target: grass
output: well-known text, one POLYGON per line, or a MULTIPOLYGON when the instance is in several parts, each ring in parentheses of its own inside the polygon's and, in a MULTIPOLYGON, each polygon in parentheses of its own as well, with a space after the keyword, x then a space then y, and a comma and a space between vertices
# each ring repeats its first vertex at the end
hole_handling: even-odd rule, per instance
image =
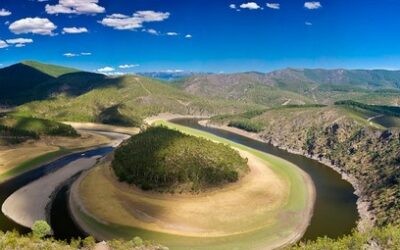
POLYGON ((35 69, 48 75, 54 77, 58 77, 65 74, 78 72, 79 70, 71 68, 60 66, 48 64, 45 64, 33 61, 25 61, 21 63, 23 64, 30 67, 35 69))
MULTIPOLYGON (((267 245, 280 244, 288 238, 292 237, 297 234, 299 229, 310 211, 312 202, 312 197, 305 180, 304 173, 292 164, 282 159, 210 134, 205 132, 166 122, 160 121, 156 125, 163 125, 190 135, 206 138, 213 141, 226 144, 253 155, 269 166, 271 171, 281 179, 289 188, 285 202, 276 210, 270 214, 269 220, 275 221, 268 226, 255 229, 249 233, 244 233, 221 237, 190 237, 158 232, 110 223, 104 224, 89 216, 80 212, 80 217, 84 220, 85 224, 95 232, 99 232, 104 237, 124 237, 129 238, 133 235, 137 235, 143 238, 154 240, 173 249, 214 249, 218 250, 227 249, 238 249, 261 248, 267 245)), ((263 219, 257 222, 262 223, 263 219)), ((240 223, 235 226, 240 227, 240 223)))

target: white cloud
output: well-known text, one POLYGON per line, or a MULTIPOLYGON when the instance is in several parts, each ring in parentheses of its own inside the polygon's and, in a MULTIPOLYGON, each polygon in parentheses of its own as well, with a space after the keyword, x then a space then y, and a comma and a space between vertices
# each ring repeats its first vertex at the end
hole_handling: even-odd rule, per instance
POLYGON ((305 25, 310 26, 314 25, 310 22, 306 21, 305 24, 305 25))
POLYGON ((122 65, 117 66, 121 69, 127 69, 137 67, 140 65, 138 64, 126 64, 122 65))
POLYGON ((48 19, 46 18, 42 18, 36 17, 34 18, 26 18, 18 20, 12 23, 9 27, 10 31, 14 33, 15 34, 26 34, 28 33, 44 35, 54 35, 53 31, 58 27, 48 19))
POLYGON ((229 8, 234 9, 236 9, 236 5, 235 4, 231 4, 230 3, 229 8))
POLYGON ((5 41, 9 44, 20 44, 29 43, 33 43, 33 40, 32 39, 22 38, 17 38, 13 39, 8 39, 5 41))
POLYGON ((157 30, 153 29, 146 29, 148 30, 144 30, 144 31, 149 33, 153 35, 159 35, 159 32, 157 30))
POLYGON ((278 10, 279 8, 280 10, 280 4, 278 3, 266 3, 266 6, 269 8, 278 10))
POLYGON ((192 36, 191 34, 187 34, 186 36, 185 34, 185 38, 189 39, 193 37, 192 36))
POLYGON ((0 10, 0 17, 9 16, 13 13, 3 8, 1 9, 0 10))
POLYGON ((66 34, 75 34, 86 33, 88 32, 87 28, 83 27, 65 27, 64 29, 63 27, 63 32, 61 33, 66 34))
POLYGON ((48 0, 38 0, 38 2, 46 2, 50 0, 48 0))
POLYGON ((79 56, 79 54, 71 53, 64 53, 63 56, 68 57, 75 57, 79 56))
POLYGON ((179 34, 176 32, 167 32, 166 34, 169 36, 176 36, 179 34))
POLYGON ((0 49, 5 48, 9 46, 5 41, 1 40, 0 41, 0 49))
POLYGON ((244 9, 248 9, 253 10, 261 9, 261 8, 257 3, 253 2, 247 2, 249 3, 244 3, 240 5, 240 8, 244 9))
POLYGON ((103 73, 107 73, 115 71, 115 69, 111 67, 107 66, 102 68, 97 69, 98 72, 103 73))
POLYGON ((305 8, 312 10, 321 8, 322 6, 320 2, 305 2, 304 5, 305 8))
POLYGON ((137 11, 131 16, 120 14, 115 14, 109 15, 102 19, 99 23, 103 24, 104 26, 111 27, 118 30, 134 30, 143 27, 143 23, 150 22, 158 22, 163 21, 169 18, 170 14, 169 12, 142 11, 137 11))
POLYGON ((68 57, 74 57, 85 56, 89 56, 93 54, 89 52, 73 53, 70 52, 68 53, 63 54, 63 56, 68 57))
POLYGON ((45 7, 46 12, 49 14, 75 14, 79 15, 81 14, 92 15, 105 12, 105 8, 99 5, 98 6, 99 0, 59 0, 59 4, 53 5, 47 4, 45 7))
POLYGON ((5 41, 9 44, 15 45, 15 47, 24 47, 26 44, 33 43, 33 40, 32 39, 22 38, 17 38, 13 39, 8 39, 5 41))

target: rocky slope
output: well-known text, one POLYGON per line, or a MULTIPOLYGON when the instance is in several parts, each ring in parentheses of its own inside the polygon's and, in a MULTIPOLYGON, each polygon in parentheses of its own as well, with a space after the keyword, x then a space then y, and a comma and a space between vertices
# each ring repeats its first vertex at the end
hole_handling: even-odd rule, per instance
MULTIPOLYGON (((269 110, 260 115, 251 118, 250 121, 259 124, 263 124, 263 130, 258 134, 262 139, 287 150, 313 157, 333 167, 338 171, 355 186, 359 200, 359 208, 365 223, 379 225, 400 224, 400 128, 383 129, 372 122, 359 117, 342 107, 309 107, 307 108, 283 108, 269 110)), ((231 118, 227 117, 214 118, 214 122, 228 124, 231 118)))

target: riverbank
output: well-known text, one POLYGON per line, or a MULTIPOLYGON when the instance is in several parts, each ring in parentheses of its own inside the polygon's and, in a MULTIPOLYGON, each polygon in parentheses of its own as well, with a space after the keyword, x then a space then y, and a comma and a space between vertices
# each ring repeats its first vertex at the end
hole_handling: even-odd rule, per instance
MULTIPOLYGON (((2 211, 4 215, 21 225, 30 228, 36 220, 45 220, 49 222, 49 206, 51 203, 53 195, 64 182, 81 172, 92 167, 102 155, 101 154, 88 157, 87 158, 83 153, 81 158, 70 163, 57 171, 50 173, 39 179, 21 188, 8 197, 2 206, 2 211)), ((111 138, 108 147, 111 147, 119 144, 130 136, 127 135, 108 132, 94 132, 111 138)))
POLYGON ((84 151, 107 144, 110 142, 109 138, 100 133, 95 133, 88 130, 77 129, 81 136, 77 138, 60 137, 56 137, 45 136, 38 140, 30 141, 15 145, 5 146, 0 146, 0 182, 2 182, 47 163, 54 161, 68 154, 76 152, 84 151))
POLYGON ((310 155, 304 151, 296 150, 289 148, 274 141, 267 141, 260 137, 258 134, 245 131, 237 128, 231 127, 225 125, 221 125, 210 123, 209 120, 203 120, 199 121, 200 126, 210 127, 227 131, 233 133, 255 140, 265 143, 268 143, 278 148, 294 154, 301 155, 306 157, 317 161, 329 167, 341 175, 342 179, 350 183, 353 187, 355 191, 354 194, 358 196, 357 203, 357 209, 361 219, 357 222, 357 226, 360 231, 366 231, 372 227, 375 219, 374 215, 369 212, 368 207, 370 207, 369 202, 361 196, 361 189, 356 178, 346 173, 337 166, 335 165, 329 160, 321 157, 321 158, 314 155, 310 155))
MULTIPOLYGON (((205 136, 214 141, 222 142, 241 149, 260 158, 268 164, 268 168, 289 183, 290 188, 285 206, 274 207, 278 213, 273 216, 273 212, 264 220, 269 221, 277 219, 277 223, 267 229, 258 229, 252 232, 220 237, 193 237, 196 234, 189 234, 190 230, 183 236, 182 231, 187 231, 188 225, 178 225, 173 228, 175 231, 180 228, 181 235, 175 236, 158 232, 130 227, 126 224, 132 219, 136 221, 138 217, 152 219, 151 209, 132 211, 116 221, 110 221, 114 215, 106 204, 101 204, 96 202, 97 210, 102 212, 101 216, 88 211, 85 203, 78 194, 80 183, 88 177, 95 181, 99 179, 97 174, 94 178, 92 172, 101 171, 97 168, 82 176, 73 185, 70 195, 70 208, 74 218, 85 231, 96 236, 100 239, 107 239, 107 237, 122 237, 126 235, 138 235, 144 238, 156 240, 172 249, 210 249, 231 249, 235 247, 239 249, 261 249, 281 247, 294 243, 300 239, 308 227, 313 211, 313 207, 315 199, 315 190, 311 178, 299 168, 280 158, 257 151, 204 132, 165 122, 155 122, 166 117, 173 119, 182 117, 169 114, 146 120, 162 125, 171 127, 196 136, 205 136), (141 211, 140 216, 136 214, 141 211), (136 216, 132 216, 133 212, 136 216)), ((101 194, 100 201, 106 196, 115 196, 113 185, 107 186, 103 184, 99 185, 106 189, 101 194)), ((244 203, 236 202, 230 209, 239 209, 237 204, 245 204, 250 207, 254 205, 251 200, 244 203)), ((140 194, 134 201, 146 199, 148 195, 140 194)), ((126 194, 117 195, 125 197, 132 194, 132 187, 125 187, 131 191, 126 194)), ((240 213, 228 213, 231 218, 240 215, 240 213)), ((153 223, 157 226, 161 222, 169 221, 164 219, 153 223)), ((178 209, 183 209, 180 201, 178 206, 172 206, 178 209)), ((125 202, 113 202, 118 207, 125 202)), ((176 221, 181 224, 193 219, 188 220, 176 221)), ((263 223, 263 220, 257 220, 257 223, 263 223)), ((213 219, 214 224, 220 220, 213 219)), ((259 211, 253 208, 252 212, 259 211)), ((161 204, 168 201, 162 200, 161 204)), ((236 222, 236 226, 242 224, 236 222)), ((163 208, 163 215, 166 210, 163 208)), ((189 218, 196 218, 195 215, 189 218)), ((257 171, 252 173, 257 175, 257 171)), ((141 206, 144 202, 139 202, 141 206)))

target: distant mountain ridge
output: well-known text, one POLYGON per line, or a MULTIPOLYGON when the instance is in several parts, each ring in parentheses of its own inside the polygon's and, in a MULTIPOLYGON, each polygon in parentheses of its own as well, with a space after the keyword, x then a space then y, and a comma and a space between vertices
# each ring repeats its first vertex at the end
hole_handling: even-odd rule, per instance
POLYGON ((380 95, 388 99, 384 104, 396 105, 399 101, 397 97, 400 92, 400 71, 378 70, 353 70, 337 69, 333 70, 321 69, 293 69, 289 68, 268 73, 250 72, 226 74, 198 75, 184 79, 179 82, 180 87, 191 94, 241 100, 270 105, 287 104, 321 103, 328 104, 338 100, 343 100, 355 98, 360 101, 370 100, 379 103, 377 99, 380 95), (270 100, 270 104, 265 102, 270 100))
MULTIPOLYGON (((205 98, 218 98, 241 102, 247 104, 254 104, 270 106, 296 104, 310 104, 315 103, 330 104, 340 100, 353 100, 371 104, 400 105, 400 71, 380 70, 312 69, 296 69, 289 68, 273 71, 269 73, 250 72, 226 74, 198 73, 188 72, 157 72, 137 73, 137 75, 165 81, 189 94, 205 98)), ((43 100, 62 94, 73 96, 78 96, 96 88, 117 83, 116 77, 111 78, 101 74, 81 71, 76 69, 30 61, 26 61, 0 69, 0 105, 18 105, 37 100, 43 100)))

